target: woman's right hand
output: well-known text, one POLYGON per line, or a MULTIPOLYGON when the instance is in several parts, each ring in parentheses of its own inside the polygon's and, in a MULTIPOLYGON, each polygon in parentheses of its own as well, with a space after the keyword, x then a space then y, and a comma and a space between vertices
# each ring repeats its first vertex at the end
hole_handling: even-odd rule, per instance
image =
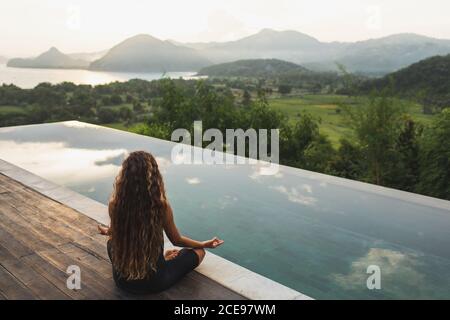
POLYGON ((216 248, 224 243, 224 240, 222 240, 216 237, 213 238, 213 239, 205 241, 202 242, 203 246, 203 248, 212 248, 212 249, 216 248))
POLYGON ((98 225, 98 230, 101 235, 109 235, 109 227, 101 226, 103 225, 98 225))

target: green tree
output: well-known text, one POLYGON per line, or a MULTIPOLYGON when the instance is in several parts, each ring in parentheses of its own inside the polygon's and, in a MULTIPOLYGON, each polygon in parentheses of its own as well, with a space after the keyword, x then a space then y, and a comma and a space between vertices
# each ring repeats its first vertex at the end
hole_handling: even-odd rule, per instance
POLYGON ((119 114, 115 109, 108 107, 100 107, 97 114, 99 119, 100 123, 110 123, 117 122, 119 119, 119 114))
POLYGON ((135 102, 135 100, 133 96, 129 94, 126 94, 126 103, 127 103, 131 104, 135 102))
POLYGON ((420 179, 416 190, 420 193, 426 194, 432 196, 450 200, 450 108, 446 108, 438 116, 430 127, 425 129, 423 137, 420 142, 420 179))
POLYGON ((174 128, 184 128, 184 121, 180 119, 184 113, 183 107, 186 105, 186 99, 183 92, 182 88, 176 85, 174 81, 170 79, 162 79, 159 83, 159 90, 161 94, 161 98, 155 103, 157 109, 155 111, 155 116, 157 121, 170 124, 174 128))
POLYGON ((393 187, 408 191, 414 191, 419 177, 419 140, 422 130, 421 126, 418 126, 413 120, 408 117, 403 121, 398 138, 395 144, 395 148, 398 153, 398 157, 394 164, 396 167, 395 171, 396 173, 389 177, 389 185, 393 187))
POLYGON ((259 89, 257 98, 245 114, 246 114, 246 122, 242 124, 242 128, 267 129, 280 129, 287 121, 286 116, 279 111, 274 110, 270 108, 266 95, 266 91, 263 89, 259 89))
POLYGON ((135 133, 149 136, 161 139, 170 140, 171 138, 172 129, 169 125, 162 123, 148 123, 144 124, 140 124, 132 128, 131 131, 135 133))
POLYGON ((331 164, 336 152, 328 138, 322 134, 318 134, 307 147, 304 152, 304 163, 303 168, 308 170, 325 173, 329 173, 331 164))
POLYGON ((141 102, 137 101, 134 101, 133 104, 133 111, 137 113, 142 113, 144 111, 144 107, 141 102))
POLYGON ((242 105, 247 107, 251 105, 252 102, 251 95, 248 90, 244 90, 243 96, 242 99, 242 105))
POLYGON ((74 92, 72 96, 69 101, 69 105, 73 107, 73 113, 79 116, 88 117, 93 116, 93 109, 96 105, 96 101, 89 91, 78 87, 78 90, 74 92))
POLYGON ((123 100, 120 95, 116 94, 113 94, 110 98, 110 103, 113 105, 119 105, 123 103, 123 100))
POLYGON ((335 155, 332 160, 331 166, 330 173, 334 175, 349 179, 359 180, 365 170, 364 165, 364 156, 362 150, 356 145, 352 143, 346 139, 340 139, 340 145, 335 155))
POLYGON ((119 113, 120 117, 123 121, 127 122, 131 121, 133 117, 133 113, 131 109, 132 108, 130 108, 126 106, 122 106, 121 108, 120 106, 119 113))
POLYGON ((377 95, 371 95, 369 101, 359 107, 350 107, 344 106, 347 117, 354 132, 356 139, 363 151, 368 166, 367 179, 369 182, 381 185, 385 185, 390 176, 395 174, 393 165, 397 159, 396 155, 395 145, 401 128, 404 111, 403 105, 389 95, 388 91, 384 91, 377 95))
POLYGON ((285 95, 291 93, 292 89, 292 86, 284 84, 282 84, 278 86, 278 92, 283 95, 285 95))
POLYGON ((328 172, 334 152, 334 151, 328 139, 319 133, 319 127, 320 119, 316 119, 308 113, 303 112, 295 125, 283 125, 281 130, 280 139, 280 158, 282 163, 291 166, 298 167, 321 172, 328 172))

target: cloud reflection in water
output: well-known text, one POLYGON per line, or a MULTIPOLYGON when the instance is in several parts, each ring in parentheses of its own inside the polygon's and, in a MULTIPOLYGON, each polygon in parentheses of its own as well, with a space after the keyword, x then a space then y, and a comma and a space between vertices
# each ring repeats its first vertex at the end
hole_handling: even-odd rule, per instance
POLYGON ((14 163, 20 163, 21 167, 36 174, 61 184, 75 184, 81 182, 91 181, 110 176, 116 174, 120 166, 119 159, 123 159, 127 151, 124 149, 115 149, 99 150, 70 148, 61 142, 38 143, 32 142, 19 143, 12 141, 5 140, 0 142, 0 149, 7 150, 10 155, 8 161, 14 163), (27 154, 33 154, 33 158, 27 158, 27 154))

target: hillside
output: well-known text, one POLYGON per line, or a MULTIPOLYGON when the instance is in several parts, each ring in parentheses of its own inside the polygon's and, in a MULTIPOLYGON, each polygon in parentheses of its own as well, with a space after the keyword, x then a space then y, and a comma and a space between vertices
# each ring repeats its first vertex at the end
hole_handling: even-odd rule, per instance
POLYGON ((336 71, 336 62, 343 64, 348 71, 368 74, 381 75, 395 71, 428 57, 450 53, 450 40, 437 39, 414 34, 399 34, 381 38, 355 42, 322 42, 305 34, 295 31, 279 31, 264 29, 257 34, 234 41, 221 43, 185 44, 194 48, 215 63, 229 62, 241 59, 250 59, 271 58, 284 60, 303 65, 317 71, 336 71))
POLYGON ((395 92, 399 95, 430 99, 435 104, 443 106, 450 106, 450 54, 445 56, 436 56, 423 60, 408 67, 388 75, 380 79, 373 80, 365 83, 362 89, 365 93, 375 88, 380 89, 390 86, 392 82, 395 92))
POLYGON ((297 64, 277 59, 250 59, 246 60, 241 60, 209 66, 202 69, 198 72, 198 75, 204 75, 217 78, 228 78, 226 77, 261 79, 270 80, 273 85, 282 85, 312 92, 318 92, 325 88, 335 88, 341 86, 341 79, 338 73, 332 72, 322 72, 312 71, 297 64))
POLYGON ((16 58, 10 59, 7 63, 7 67, 26 68, 50 68, 73 69, 85 68, 88 66, 88 62, 81 60, 73 58, 63 53, 53 46, 52 48, 35 58, 16 58))
POLYGON ((295 31, 276 31, 269 29, 262 29, 259 33, 234 41, 221 43, 203 44, 190 44, 212 61, 216 63, 229 62, 242 59, 263 59, 272 58, 290 61, 296 63, 315 60, 317 54, 321 55, 323 44, 316 39, 305 34, 295 31))
POLYGON ((213 65, 204 68, 199 71, 197 75, 206 75, 212 77, 263 77, 267 78, 280 76, 288 72, 308 73, 310 71, 299 65, 289 62, 276 59, 251 59, 247 60, 240 60, 232 62, 213 65))
POLYGON ((117 45, 111 49, 101 58, 95 61, 90 64, 90 69, 95 70, 110 71, 133 72, 158 72, 181 71, 196 71, 210 64, 208 60, 202 56, 194 49, 176 45, 168 41, 163 41, 148 35, 139 35, 128 39, 117 45))
POLYGON ((351 71, 361 71, 366 73, 379 74, 386 74, 400 69, 427 58, 438 55, 450 54, 450 41, 431 38, 414 34, 398 34, 382 38, 358 42, 347 47, 336 60, 346 66, 351 71))

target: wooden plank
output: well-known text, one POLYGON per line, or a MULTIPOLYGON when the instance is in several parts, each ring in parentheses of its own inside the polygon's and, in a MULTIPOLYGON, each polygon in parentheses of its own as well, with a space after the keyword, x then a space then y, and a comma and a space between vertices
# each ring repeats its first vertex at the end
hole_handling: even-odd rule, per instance
POLYGON ((76 260, 72 257, 66 255, 57 249, 37 253, 40 255, 40 256, 59 269, 65 271, 69 265, 78 265, 81 270, 81 283, 82 287, 81 291, 88 289, 92 290, 92 298, 101 299, 112 299, 127 298, 118 291, 112 279, 109 279, 105 276, 98 273, 90 267, 82 263, 82 260, 76 260))
POLYGON ((102 257, 104 260, 109 261, 109 257, 108 255, 106 246, 107 238, 104 236, 99 235, 98 237, 103 240, 101 243, 97 241, 91 237, 84 237, 77 239, 76 244, 79 247, 86 251, 89 251, 99 257, 102 257))
POLYGON ((5 193, 11 192, 5 187, 6 186, 1 185, 0 186, 0 194, 5 193))
MULTIPOLYGON (((103 286, 107 282, 115 285, 112 278, 112 267, 110 262, 102 257, 96 256, 92 251, 85 247, 78 244, 68 244, 58 248, 68 255, 78 260, 80 266, 83 270, 87 270, 92 273, 94 277, 102 279, 103 286)), ((166 292, 156 294, 136 295, 123 291, 117 288, 113 289, 120 294, 122 299, 150 299, 167 300, 168 297, 166 292)), ((102 249, 106 251, 106 248, 102 249)))
POLYGON ((7 299, 22 300, 32 300, 36 299, 29 290, 1 265, 0 266, 0 291, 1 295, 7 299))
MULTIPOLYGON (((38 251, 48 249, 54 247, 51 241, 55 239, 47 235, 44 230, 40 229, 40 226, 33 226, 28 222, 14 212, 13 211, 14 209, 9 206, 4 200, 0 199, 0 226, 11 234, 13 234, 16 239, 27 245, 27 246, 35 251, 38 251)), ((61 242, 61 238, 56 240, 61 242)))
POLYGON ((45 278, 20 260, 15 257, 0 244, 0 265, 12 275, 25 287, 32 293, 32 295, 41 299, 56 300, 67 299, 70 297, 61 291, 45 278))
POLYGON ((31 202, 27 199, 33 198, 28 195, 24 196, 19 193, 14 193, 11 200, 15 203, 15 207, 21 212, 25 212, 29 215, 33 216, 44 224, 50 227, 58 227, 63 228, 62 232, 64 233, 70 229, 77 232, 71 234, 76 237, 81 236, 91 236, 102 244, 101 239, 94 237, 98 234, 97 227, 97 223, 85 215, 79 213, 74 210, 49 199, 44 196, 40 197, 40 201, 35 202, 31 202), (52 212, 52 216, 48 216, 48 212, 52 212))
POLYGON ((100 276, 108 279, 112 279, 112 267, 109 261, 102 256, 98 255, 94 252, 83 246, 81 246, 76 243, 70 243, 59 247, 58 249, 68 256, 69 256, 85 265, 90 266, 100 276))
POLYGON ((66 272, 59 269, 35 253, 22 258, 21 260, 25 263, 31 268, 41 275, 50 282, 61 291, 73 299, 98 299, 101 298, 97 296, 88 288, 83 288, 83 290, 71 290, 67 288, 66 282, 69 275, 66 272))
POLYGON ((32 231, 38 234, 40 238, 45 239, 49 242, 58 245, 70 241, 70 238, 66 237, 66 230, 62 226, 57 224, 55 219, 50 216, 47 212, 43 212, 33 206, 20 205, 23 200, 17 198, 17 194, 5 194, 0 196, 0 203, 2 213, 7 216, 12 220, 32 231))
POLYGON ((34 253, 34 250, 31 249, 18 240, 10 233, 0 226, 0 239, 2 244, 8 251, 12 253, 18 258, 34 253))

